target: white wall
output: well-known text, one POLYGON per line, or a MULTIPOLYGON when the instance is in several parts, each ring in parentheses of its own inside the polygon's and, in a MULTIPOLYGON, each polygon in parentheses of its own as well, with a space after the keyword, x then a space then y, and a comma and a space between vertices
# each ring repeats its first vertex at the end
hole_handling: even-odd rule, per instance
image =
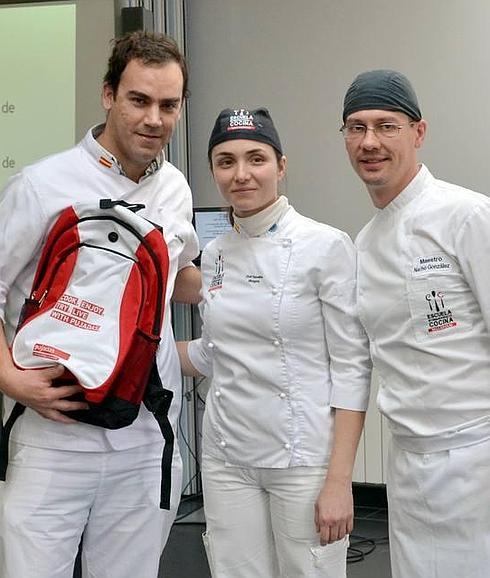
POLYGON ((422 111, 429 123, 429 133, 421 157, 437 176, 484 192, 488 190, 487 156, 490 149, 490 111, 487 100, 490 88, 488 25, 490 21, 490 2, 486 0, 369 0, 309 0, 302 2, 291 0, 188 0, 186 4, 191 97, 190 102, 191 178, 197 205, 215 205, 221 202, 209 176, 206 161, 207 137, 217 114, 222 107, 244 104, 250 107, 265 105, 270 109, 281 136, 290 163, 285 191, 298 210, 308 215, 330 223, 355 235, 372 213, 367 194, 348 164, 340 134, 342 100, 346 89, 357 72, 375 68, 396 68, 408 75, 417 90, 422 111))

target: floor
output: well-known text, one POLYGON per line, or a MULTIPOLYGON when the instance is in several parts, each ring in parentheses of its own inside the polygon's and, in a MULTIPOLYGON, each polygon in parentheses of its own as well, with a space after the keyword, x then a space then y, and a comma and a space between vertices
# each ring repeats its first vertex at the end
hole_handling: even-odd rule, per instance
MULTIPOLYGON (((193 498, 183 501, 179 510, 178 520, 174 525, 162 559, 159 578, 210 578, 203 545, 201 539, 201 535, 204 529, 204 518, 202 509, 198 498, 193 498)), ((390 578, 389 559, 389 548, 387 536, 387 511, 385 507, 368 506, 356 507, 354 532, 351 538, 351 545, 348 554, 347 578, 390 578)))

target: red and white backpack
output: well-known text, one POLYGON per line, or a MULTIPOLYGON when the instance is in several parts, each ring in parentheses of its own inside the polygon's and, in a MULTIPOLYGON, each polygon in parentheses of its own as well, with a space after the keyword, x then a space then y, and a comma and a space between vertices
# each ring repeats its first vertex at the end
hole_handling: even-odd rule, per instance
MULTIPOLYGON (((12 345, 12 358, 17 367, 24 369, 38 369, 60 364, 66 368, 65 374, 55 384, 79 382, 83 388, 83 398, 89 405, 90 409, 70 412, 69 417, 91 424, 111 429, 126 427, 136 419, 142 401, 155 416, 166 441, 162 466, 162 507, 168 509, 170 494, 170 473, 174 436, 167 416, 173 393, 163 388, 155 361, 163 321, 169 261, 167 247, 161 229, 134 212, 144 206, 103 199, 97 205, 86 203, 75 204, 63 210, 48 234, 37 268, 30 297, 26 300, 12 345)), ((17 403, 5 426, 0 443, 0 451, 8 461, 8 436, 15 420, 26 408, 17 403)))

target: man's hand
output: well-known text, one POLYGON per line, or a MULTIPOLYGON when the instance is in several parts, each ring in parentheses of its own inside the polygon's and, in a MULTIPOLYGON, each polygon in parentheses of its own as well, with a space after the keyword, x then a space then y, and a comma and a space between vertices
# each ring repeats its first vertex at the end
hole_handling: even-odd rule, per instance
POLYGON ((88 403, 75 401, 65 399, 82 391, 82 387, 78 385, 53 386, 52 381, 61 376, 64 372, 63 366, 58 365, 51 368, 35 370, 20 370, 13 366, 3 368, 0 377, 0 389, 9 397, 34 410, 45 418, 66 424, 79 423, 60 412, 88 409, 88 403))
POLYGON ((327 479, 317 499, 315 506, 315 522, 317 530, 320 534, 320 544, 324 546, 341 539, 352 532, 353 526, 353 500, 351 484, 346 484, 342 482, 338 482, 327 479))

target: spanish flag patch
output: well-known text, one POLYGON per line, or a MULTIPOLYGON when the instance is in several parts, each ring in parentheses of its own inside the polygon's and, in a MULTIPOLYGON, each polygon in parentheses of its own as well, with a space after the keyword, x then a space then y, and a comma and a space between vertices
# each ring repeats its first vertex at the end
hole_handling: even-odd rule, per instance
POLYGON ((110 161, 106 158, 102 156, 99 159, 99 163, 108 168, 112 168, 112 162, 110 161))

